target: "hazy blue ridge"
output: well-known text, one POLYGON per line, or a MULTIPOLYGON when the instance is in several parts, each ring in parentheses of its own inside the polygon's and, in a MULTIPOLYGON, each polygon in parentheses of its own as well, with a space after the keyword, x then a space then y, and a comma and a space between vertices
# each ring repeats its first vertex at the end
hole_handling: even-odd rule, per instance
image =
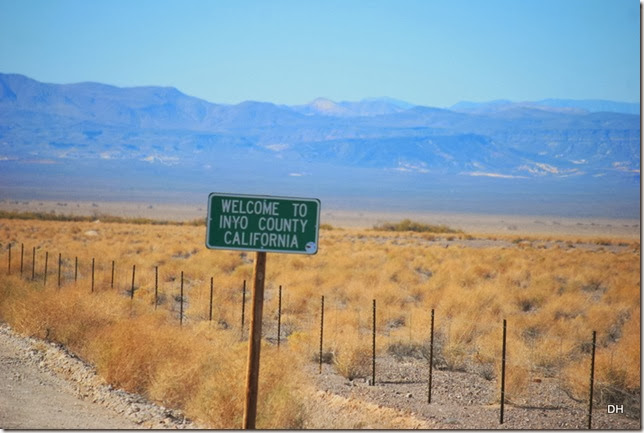
POLYGON ((481 113, 486 112, 502 111, 520 107, 528 107, 557 112, 567 111, 572 112, 610 112, 640 115, 640 103, 619 102, 606 100, 585 100, 551 99, 529 102, 515 102, 507 100, 498 100, 486 102, 476 102, 462 101, 449 107, 452 111, 477 112, 481 113))
POLYGON ((639 209, 640 155, 640 105, 613 101, 546 99, 531 102, 493 101, 485 103, 463 102, 448 108, 419 106, 387 97, 335 102, 321 97, 305 105, 289 106, 251 100, 233 105, 212 103, 171 88, 154 86, 123 88, 97 83, 45 84, 18 74, 0 74, 0 195, 25 194, 82 194, 100 191, 111 196, 132 197, 142 191, 154 191, 161 198, 184 190, 182 197, 197 196, 206 190, 230 190, 312 194, 342 201, 349 197, 389 205, 497 211, 516 208, 515 203, 529 193, 530 203, 520 208, 544 211, 600 213, 629 215, 639 209))

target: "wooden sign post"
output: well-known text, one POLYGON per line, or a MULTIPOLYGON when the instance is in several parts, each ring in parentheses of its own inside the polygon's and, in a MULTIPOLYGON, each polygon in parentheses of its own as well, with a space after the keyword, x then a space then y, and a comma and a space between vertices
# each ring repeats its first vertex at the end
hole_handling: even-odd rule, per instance
POLYGON ((206 247, 212 249, 256 251, 256 258, 254 266, 250 329, 243 423, 243 429, 255 429, 257 408, 264 293, 266 270, 266 252, 274 252, 304 254, 316 254, 318 249, 318 239, 320 204, 319 199, 245 195, 236 195, 220 193, 211 193, 208 198, 208 209, 206 239, 206 247))
POLYGON ((258 389, 261 341, 264 289, 266 257, 266 252, 257 252, 254 268, 252 298, 250 331, 247 370, 246 383, 246 396, 243 420, 243 429, 255 429, 258 389))

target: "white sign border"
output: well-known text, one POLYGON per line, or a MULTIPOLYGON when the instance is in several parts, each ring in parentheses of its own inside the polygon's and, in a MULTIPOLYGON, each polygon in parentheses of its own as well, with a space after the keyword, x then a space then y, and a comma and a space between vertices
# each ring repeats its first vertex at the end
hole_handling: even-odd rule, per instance
POLYGON ((309 198, 285 196, 262 195, 244 194, 226 193, 212 192, 208 195, 206 225, 206 234, 205 245, 207 249, 222 250, 229 250, 251 252, 281 253, 294 254, 315 255, 319 250, 319 235, 321 207, 321 201, 316 198, 309 198), (232 247, 209 246, 210 232, 211 210, 212 196, 238 197, 252 199, 266 199, 294 201, 313 202, 317 203, 317 216, 315 228, 315 240, 316 248, 314 253, 308 253, 305 251, 283 250, 254 248, 232 247))

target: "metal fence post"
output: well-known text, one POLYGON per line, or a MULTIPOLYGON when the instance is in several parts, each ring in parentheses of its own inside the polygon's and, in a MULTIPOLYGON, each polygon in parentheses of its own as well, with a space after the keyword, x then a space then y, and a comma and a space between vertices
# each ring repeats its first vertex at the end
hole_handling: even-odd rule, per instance
POLYGON ((428 404, 431 403, 432 384, 433 368, 433 358, 434 336, 434 309, 432 309, 431 312, 430 336, 430 345, 429 364, 429 368, 428 391, 428 404))
POLYGON ((133 265, 132 272, 131 291, 131 300, 133 300, 135 288, 134 284, 135 282, 135 265, 133 265))
POLYGON ((502 353, 502 360, 501 383, 501 390, 500 413, 500 424, 503 424, 504 420, 504 411, 505 389, 505 378, 506 356, 506 318, 503 321, 503 330, 502 353))
POLYGON ((154 305, 155 310, 157 309, 158 301, 158 266, 155 266, 155 307, 154 305))
POLYGON ((211 277, 210 282, 210 293, 209 312, 209 321, 212 321, 213 303, 213 289, 214 277, 211 277))
POLYGON ((242 299, 242 305, 241 324, 241 328, 240 339, 243 339, 244 331, 245 311, 246 288, 246 280, 243 280, 242 299))
POLYGON ((592 419, 593 397, 594 375, 595 358, 596 338, 596 331, 593 331, 592 342, 591 362, 590 379, 589 401, 588 418, 588 429, 590 430, 592 426, 592 419))
POLYGON ((35 278, 35 270, 36 252, 36 247, 33 247, 32 258, 32 282, 35 278))
POLYGON ((320 334, 319 357, 319 374, 321 374, 322 370, 323 348, 323 343, 324 321, 324 296, 321 296, 321 303, 320 326, 320 334))
POLYGON ((180 326, 182 326, 183 322, 183 307, 184 287, 184 282, 183 271, 181 271, 180 295, 180 326))
POLYGON ((44 276, 43 287, 47 286, 46 285, 47 278, 48 264, 48 251, 46 251, 45 260, 44 272, 44 276))
POLYGON ((277 344, 278 350, 280 346, 281 334, 281 316, 282 294, 282 287, 283 286, 279 285, 278 300, 278 313, 277 334, 277 344))
POLYGON ((58 289, 60 289, 61 285, 61 275, 62 259, 62 255, 63 254, 59 253, 58 262, 58 289))
POLYGON ((375 385, 376 369, 376 301, 374 298, 372 302, 373 303, 372 308, 372 378, 371 385, 373 386, 375 385))

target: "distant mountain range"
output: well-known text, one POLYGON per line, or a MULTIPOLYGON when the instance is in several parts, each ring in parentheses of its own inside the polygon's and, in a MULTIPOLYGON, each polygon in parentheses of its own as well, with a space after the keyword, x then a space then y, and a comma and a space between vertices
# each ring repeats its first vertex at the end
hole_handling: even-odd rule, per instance
POLYGON ((462 101, 449 108, 454 111, 458 111, 474 113, 482 113, 496 111, 502 111, 524 107, 558 112, 583 114, 587 112, 610 112, 640 115, 640 105, 637 103, 629 103, 601 100, 581 100, 559 99, 544 99, 544 100, 532 102, 514 102, 506 100, 499 100, 481 103, 468 102, 462 101))
POLYGON ((389 98, 371 98, 356 102, 336 102, 321 97, 306 105, 288 106, 249 101, 234 105, 217 104, 183 94, 178 89, 161 87, 120 88, 99 83, 47 84, 16 74, 0 74, 0 182, 0 192, 8 196, 18 191, 35 193, 38 178, 44 181, 42 190, 77 191, 85 187, 126 195, 142 190, 199 192, 224 189, 312 193, 332 197, 427 197, 424 193, 454 187, 464 193, 481 185, 482 179, 506 180, 506 184, 487 188, 492 195, 515 188, 510 181, 533 180, 530 186, 547 195, 556 190, 590 193, 618 189, 620 193, 638 188, 640 172, 640 127, 639 104, 592 100, 582 101, 550 99, 532 102, 495 101, 486 103, 461 102, 447 109, 419 106, 389 98))

